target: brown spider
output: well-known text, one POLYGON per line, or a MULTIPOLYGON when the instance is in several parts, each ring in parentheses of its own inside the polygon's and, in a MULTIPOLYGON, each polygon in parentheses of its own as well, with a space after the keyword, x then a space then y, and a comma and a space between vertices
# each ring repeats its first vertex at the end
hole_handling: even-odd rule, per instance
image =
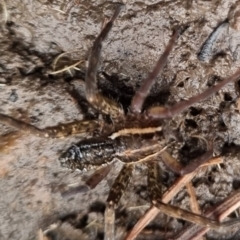
MULTIPOLYGON (((105 239, 114 239, 114 223, 115 217, 114 210, 128 184, 132 174, 135 164, 140 162, 146 165, 148 169, 148 184, 149 194, 152 204, 168 215, 217 229, 239 222, 239 219, 221 223, 179 208, 165 204, 161 202, 161 186, 158 182, 160 172, 160 168, 155 159, 165 151, 159 139, 146 140, 143 135, 156 133, 161 131, 162 127, 161 119, 171 118, 187 109, 190 106, 208 98, 230 82, 238 80, 240 76, 240 70, 231 76, 200 94, 178 103, 168 108, 158 106, 149 108, 142 113, 142 106, 151 88, 155 82, 157 76, 163 68, 178 36, 179 32, 175 31, 162 55, 153 70, 143 82, 140 88, 133 97, 128 113, 125 114, 120 104, 102 95, 98 91, 96 78, 99 59, 102 46, 102 42, 107 36, 115 20, 120 12, 120 4, 109 21, 108 21, 95 41, 89 59, 89 63, 86 75, 85 84, 86 97, 91 106, 96 109, 101 113, 111 117, 112 124, 109 124, 95 120, 89 121, 80 121, 42 129, 33 126, 0 113, 0 122, 11 126, 25 132, 29 132, 36 135, 44 137, 63 137, 75 134, 88 132, 92 133, 98 129, 102 137, 91 138, 83 140, 71 147, 60 156, 61 165, 72 169, 87 170, 93 168, 97 168, 111 163, 116 158, 125 164, 124 165, 112 186, 107 199, 107 206, 105 212, 105 239)), ((204 155, 197 159, 191 164, 182 170, 179 174, 185 174, 195 170, 198 166, 211 157, 213 151, 207 151, 204 155)), ((92 178, 86 183, 93 187, 101 180, 102 176, 97 179, 92 178)))

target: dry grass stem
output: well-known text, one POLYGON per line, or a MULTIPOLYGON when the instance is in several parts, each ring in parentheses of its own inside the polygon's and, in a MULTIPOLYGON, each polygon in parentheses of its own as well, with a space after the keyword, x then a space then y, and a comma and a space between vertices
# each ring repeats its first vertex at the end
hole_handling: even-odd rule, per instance
MULTIPOLYGON (((236 210, 236 209, 240 207, 240 190, 236 190, 220 204, 218 204, 209 210, 204 214, 205 217, 212 218, 216 218, 216 217, 221 221, 225 218, 232 212, 236 210)), ((187 227, 183 230, 174 238, 175 240, 179 239, 190 240, 197 240, 210 230, 208 227, 201 226, 199 225, 195 225, 191 224, 191 225, 187 227)))
POLYGON ((49 9, 54 10, 63 14, 67 14, 65 12, 60 9, 55 8, 51 8, 49 9))
MULTIPOLYGON (((152 159, 162 153, 166 150, 168 146, 166 146, 159 151, 146 157, 139 160, 135 162, 133 162, 127 163, 130 165, 134 165, 140 163, 146 162, 148 161, 152 161, 152 159)), ((119 160, 120 162, 124 163, 123 161, 119 160)))
POLYGON ((190 207, 192 211, 193 212, 198 214, 202 214, 201 213, 198 202, 197 201, 195 189, 193 187, 191 182, 190 182, 186 184, 186 188, 188 193, 190 197, 190 207))
POLYGON ((52 66, 55 71, 56 67, 56 66, 59 60, 65 56, 73 53, 81 51, 79 50, 81 49, 76 49, 74 50, 65 52, 58 55, 53 61, 52 66))
MULTIPOLYGON (((190 198, 190 207, 192 211, 193 212, 197 214, 201 214, 201 211, 199 205, 197 201, 196 194, 194 187, 193 187, 191 182, 190 182, 186 184, 186 188, 190 198)), ((200 238, 198 239, 200 240, 204 240, 204 238, 202 237, 200 238)))
POLYGON ((56 71, 50 72, 48 73, 53 75, 56 74, 61 73, 65 71, 67 71, 73 68, 74 68, 83 62, 85 61, 81 60, 77 62, 76 63, 69 66, 68 66, 56 71))
MULTIPOLYGON (((152 206, 139 220, 133 228, 127 235, 125 239, 126 240, 131 240, 136 238, 137 236, 143 229, 145 227, 156 217, 159 212, 159 211, 156 207, 152 206)), ((175 182, 164 194, 162 198, 162 202, 164 203, 168 203, 174 196, 178 194, 178 193, 187 183, 191 181, 193 177, 198 173, 199 168, 193 172, 186 175, 178 178, 175 182)), ((221 163, 223 162, 223 158, 217 157, 219 158, 214 158, 205 163, 200 166, 200 168, 204 166, 209 166, 221 163)))
POLYGON ((149 208, 150 205, 146 204, 147 205, 142 205, 130 207, 127 208, 128 211, 131 211, 140 209, 149 208))

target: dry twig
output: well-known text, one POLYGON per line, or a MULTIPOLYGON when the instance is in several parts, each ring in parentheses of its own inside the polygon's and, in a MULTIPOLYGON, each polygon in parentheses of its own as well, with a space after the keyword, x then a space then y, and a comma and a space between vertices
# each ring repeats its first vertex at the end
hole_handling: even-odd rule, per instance
MULTIPOLYGON (((204 214, 205 217, 212 218, 216 218, 220 221, 224 220, 227 216, 238 208, 240 207, 240 189, 234 192, 228 197, 220 204, 218 204, 209 210, 204 214)), ((192 225, 188 226, 177 235, 174 239, 177 240, 181 239, 188 240, 196 240, 198 239, 210 230, 208 227, 190 224, 192 225)))
POLYGON ((193 212, 198 214, 202 214, 201 213, 199 206, 199 205, 196 198, 196 194, 191 182, 190 182, 186 184, 186 188, 188 193, 190 197, 190 207, 192 211, 193 212))
MULTIPOLYGON (((186 188, 188 193, 190 197, 190 207, 192 211, 193 212, 197 214, 201 214, 201 209, 200 211, 199 205, 197 201, 196 194, 194 187, 193 187, 191 182, 190 182, 186 184, 186 188)), ((204 239, 203 237, 198 240, 202 240, 204 239)))
MULTIPOLYGON (((137 236, 143 229, 146 226, 156 217, 160 210, 153 206, 139 219, 139 220, 133 228, 127 235, 125 239, 126 240, 131 240, 136 238, 137 236)), ((199 168, 193 172, 183 176, 177 179, 173 185, 165 192, 162 198, 162 202, 164 203, 168 203, 187 183, 191 181, 193 177, 198 173, 199 168)), ((222 158, 218 157, 220 158, 214 158, 203 164, 200 167, 213 165, 218 164, 223 162, 222 158)))

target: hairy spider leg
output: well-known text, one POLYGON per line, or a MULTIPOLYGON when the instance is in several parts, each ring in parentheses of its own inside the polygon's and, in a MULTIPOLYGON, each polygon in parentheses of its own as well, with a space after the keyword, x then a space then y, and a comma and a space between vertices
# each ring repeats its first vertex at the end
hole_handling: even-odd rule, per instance
POLYGON ((90 189, 94 189, 108 174, 112 168, 112 164, 110 164, 106 166, 101 166, 99 169, 95 170, 85 182, 85 184, 81 185, 73 186, 75 187, 70 187, 66 190, 65 190, 60 194, 64 197, 67 197, 75 194, 89 191, 90 189))
POLYGON ((132 172, 134 168, 134 165, 130 164, 125 164, 117 177, 114 182, 110 190, 107 200, 107 205, 105 211, 104 217, 105 225, 104 224, 105 234, 104 239, 107 240, 111 240, 115 239, 115 208, 119 202, 120 199, 122 195, 126 189, 132 175, 132 172))
POLYGON ((177 39, 179 34, 179 31, 175 31, 168 44, 164 52, 159 59, 155 67, 151 73, 149 75, 143 82, 140 88, 135 94, 132 100, 130 108, 133 113, 141 113, 143 104, 151 89, 153 85, 156 81, 157 75, 161 72, 165 65, 167 61, 169 54, 170 54, 177 39))
POLYGON ((114 182, 110 190, 107 200, 107 206, 105 212, 105 240, 107 240, 114 239, 115 229, 115 208, 118 204, 120 199, 121 198, 123 193, 126 189, 132 175, 132 173, 135 164, 148 162, 152 160, 154 156, 154 158, 162 153, 162 148, 159 144, 155 144, 157 145, 154 145, 150 148, 143 149, 143 151, 141 152, 134 151, 130 154, 125 154, 127 155, 122 154, 121 157, 119 154, 117 157, 121 161, 125 163, 125 164, 117 177, 114 182))
MULTIPOLYGON (((96 81, 96 76, 97 68, 100 56, 100 52, 102 47, 102 42, 106 37, 108 33, 111 29, 114 21, 120 13, 121 8, 122 4, 119 4, 109 22, 105 26, 95 41, 92 50, 89 60, 89 66, 87 70, 86 77, 86 82, 85 86, 86 90, 86 97, 89 103, 94 107, 102 112, 106 114, 110 114, 113 119, 118 117, 124 113, 120 105, 110 99, 106 98, 99 93, 98 93, 96 81)), ((19 130, 33 134, 41 137, 62 138, 71 135, 80 133, 91 132, 100 127, 99 123, 96 121, 78 121, 71 123, 50 127, 44 129, 40 129, 36 127, 13 118, 3 114, 0 114, 0 122, 7 125, 15 128, 19 130)))
POLYGON ((40 130, 43 131, 45 133, 45 137, 58 138, 63 138, 69 136, 78 134, 83 133, 88 133, 92 132, 100 127, 100 123, 98 121, 94 120, 79 120, 81 121, 77 121, 64 124, 59 124, 58 126, 48 127, 44 129, 40 130))
MULTIPOLYGON (((147 165, 148 171, 148 189, 150 198, 152 201, 152 203, 164 213, 170 216, 174 217, 179 218, 199 224, 203 224, 215 229, 220 226, 221 227, 229 226, 236 223, 237 220, 230 221, 225 223, 219 223, 218 221, 210 220, 209 219, 185 210, 183 210, 177 207, 167 205, 161 202, 162 191, 161 184, 159 184, 161 176, 161 170, 157 162, 153 161, 153 157, 152 160, 150 159, 143 164, 147 165), (170 212, 174 210, 174 213, 170 212)), ((122 195, 126 189, 129 182, 131 178, 134 167, 133 161, 129 163, 124 165, 118 176, 115 180, 110 190, 107 200, 107 206, 105 212, 105 240, 114 239, 115 235, 115 207, 117 206, 122 195)), ((121 161, 126 161, 123 155, 121 161)), ((140 160, 134 162, 137 163, 142 161, 140 160)))
POLYGON ((200 156, 194 159, 187 165, 180 170, 179 174, 182 176, 183 176, 190 173, 194 171, 203 164, 212 158, 213 154, 213 147, 212 149, 207 151, 207 152, 200 156))
POLYGON ((230 82, 234 82, 240 79, 240 69, 238 69, 233 75, 227 78, 226 78, 222 81, 214 86, 210 88, 209 88, 202 93, 198 95, 192 97, 187 100, 181 101, 177 103, 171 107, 167 108, 156 106, 158 107, 153 107, 149 108, 146 112, 146 115, 152 118, 157 119, 171 118, 179 114, 194 104, 205 100, 217 92, 230 82))
POLYGON ((171 217, 182 219, 196 224, 206 226, 212 229, 219 230, 219 231, 226 227, 228 227, 232 225, 239 224, 240 218, 238 218, 228 221, 224 222, 220 222, 216 220, 210 219, 195 213, 170 205, 166 204, 161 201, 162 192, 161 191, 161 185, 159 184, 160 174, 160 168, 156 162, 151 162, 147 164, 148 168, 148 183, 149 195, 154 206, 160 210, 163 213, 171 217))
POLYGON ((122 4, 119 4, 110 20, 108 21, 97 38, 96 39, 93 45, 90 56, 88 62, 88 66, 86 74, 85 83, 85 87, 86 97, 88 101, 94 108, 103 113, 111 116, 113 118, 111 119, 116 119, 124 114, 124 112, 120 105, 114 101, 110 99, 105 97, 99 93, 97 86, 97 82, 96 78, 98 65, 103 41, 107 36, 112 27, 115 20, 119 14, 121 9, 122 4))
POLYGON ((154 161, 150 161, 152 162, 148 162, 146 165, 148 169, 147 182, 148 180, 148 190, 149 198, 152 199, 156 199, 161 198, 162 194, 162 185, 158 183, 160 182, 161 184, 161 178, 162 174, 161 173, 161 169, 158 163, 154 161))
POLYGON ((2 123, 9 126, 17 129, 23 132, 30 133, 37 136, 41 137, 52 138, 61 138, 72 135, 82 133, 91 132, 98 128, 100 126, 98 121, 77 121, 65 124, 59 124, 58 126, 48 127, 44 129, 40 129, 30 124, 28 124, 22 121, 18 120, 6 115, 0 113, 0 123, 2 123))
POLYGON ((35 135, 43 136, 42 135, 42 133, 41 129, 38 128, 29 124, 23 122, 19 120, 13 118, 4 114, 1 114, 0 112, 0 122, 8 126, 10 126, 14 128, 18 129, 25 132, 29 132, 35 135))
POLYGON ((180 163, 175 159, 165 150, 161 155, 162 160, 166 167, 170 169, 172 171, 182 176, 190 173, 194 171, 203 164, 212 158, 213 154, 213 150, 212 143, 209 148, 205 153, 189 162, 186 166, 182 167, 180 163))

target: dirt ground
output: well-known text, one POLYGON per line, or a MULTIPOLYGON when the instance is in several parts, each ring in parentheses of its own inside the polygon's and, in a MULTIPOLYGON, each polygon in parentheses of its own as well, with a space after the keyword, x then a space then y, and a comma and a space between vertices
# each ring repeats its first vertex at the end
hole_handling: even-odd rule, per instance
MULTIPOLYGON (((123 106, 127 107, 133 94, 141 82, 152 68, 163 51, 175 26, 185 26, 185 30, 179 39, 163 72, 147 100, 146 107, 152 103, 169 105, 194 95, 230 75, 239 67, 240 57, 238 42, 240 38, 240 1, 231 0, 227 1, 220 0, 206 1, 202 0, 166 1, 149 0, 144 1, 126 0, 125 6, 103 46, 102 60, 99 69, 99 86, 103 92, 123 101, 123 106), (214 44, 214 49, 210 61, 202 62, 197 57, 202 45, 217 25, 229 18, 229 26, 214 44), (102 72, 115 78, 112 85, 103 76, 102 72), (116 92, 114 86, 118 86, 124 94, 116 92)), ((95 113, 87 109, 84 99, 79 99, 80 105, 69 91, 77 84, 79 91, 83 90, 83 83, 86 63, 93 41, 101 30, 105 18, 111 16, 116 1, 92 0, 83 1, 5 0, 7 6, 2 5, 0 15, 0 112, 42 128, 95 116, 95 113), (55 70, 77 61, 83 60, 78 69, 52 75, 54 60, 59 54, 73 50, 55 70)), ((16 240, 37 239, 39 228, 44 230, 61 216, 76 211, 84 216, 89 208, 98 209, 88 215, 88 222, 97 220, 100 226, 104 220, 100 210, 104 205, 109 189, 121 166, 118 162, 106 179, 93 190, 68 197, 61 197, 61 188, 74 183, 82 184, 90 173, 72 172, 61 167, 58 161, 59 154, 80 139, 88 137, 87 135, 62 139, 43 139, 29 134, 19 133, 17 138, 12 137, 10 146, 4 148, 5 134, 14 133, 15 129, 0 124, 1 143, 0 143, 0 240, 16 240)), ((193 183, 201 210, 203 211, 229 196, 232 191, 239 188, 240 176, 239 150, 240 146, 240 106, 239 91, 240 83, 228 85, 208 100, 196 105, 184 113, 165 123, 164 135, 167 141, 172 141, 171 136, 177 131, 181 141, 173 144, 171 153, 185 165, 199 153, 200 140, 196 140, 193 136, 197 135, 208 140, 214 140, 214 155, 224 157, 224 163, 219 166, 208 168, 201 172, 194 178, 193 183)), ((147 194, 146 169, 139 164, 129 187, 121 201, 118 209, 119 215, 117 219, 117 239, 122 239, 122 235, 131 228, 150 205, 147 194)), ((159 214, 157 218, 151 223, 148 230, 139 235, 138 239, 167 239, 177 234, 186 223, 159 214)), ((219 231, 209 231, 204 239, 231 239, 238 228, 234 227, 219 231)), ((71 229, 72 239, 101 239, 100 228, 96 225, 89 230, 88 235, 80 236, 71 229)), ((189 209, 189 197, 184 189, 170 203, 189 209)), ((167 169, 162 176, 165 187, 170 186, 176 176, 167 169)), ((234 218, 239 212, 230 215, 234 218)))

